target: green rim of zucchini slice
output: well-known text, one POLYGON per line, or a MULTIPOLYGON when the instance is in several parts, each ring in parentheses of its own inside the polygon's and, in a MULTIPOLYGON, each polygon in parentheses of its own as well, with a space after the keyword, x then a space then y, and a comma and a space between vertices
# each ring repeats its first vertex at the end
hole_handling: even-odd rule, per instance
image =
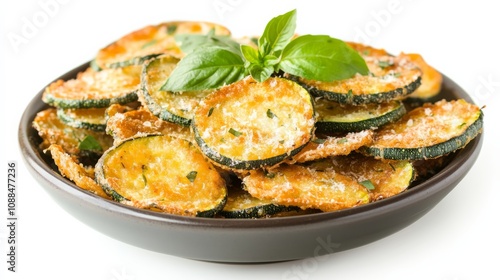
POLYGON ((157 210, 172 214, 192 216, 212 217, 223 208, 227 197, 226 183, 211 163, 207 161, 194 145, 187 141, 179 138, 162 135, 155 135, 127 140, 107 151, 98 162, 95 169, 96 180, 113 199, 125 204, 140 208, 157 210))
POLYGON ((174 21, 172 22, 167 22, 156 25, 149 25, 128 34, 100 50, 97 54, 95 60, 95 64, 102 69, 123 67, 131 65, 139 65, 150 59, 158 56, 164 54, 175 56, 180 58, 183 54, 179 46, 176 42, 174 36, 178 34, 206 34, 213 29, 216 35, 230 35, 230 31, 225 27, 214 23, 190 21, 174 21))
POLYGON ((349 104, 356 105, 372 103, 382 103, 394 100, 402 99, 417 89, 421 82, 421 70, 414 64, 403 57, 388 56, 365 56, 364 58, 371 73, 367 76, 357 75, 351 78, 332 82, 322 82, 298 78, 298 81, 314 95, 320 97, 343 104, 349 104))
POLYGON ((311 97, 305 89, 295 82, 281 78, 272 78, 260 83, 255 81, 250 76, 240 81, 224 87, 209 95, 196 109, 192 125, 196 141, 203 153, 209 158, 223 167, 248 170, 268 166, 272 166, 297 153, 310 141, 314 128, 314 111, 311 97))
POLYGON ((295 211, 299 210, 301 208, 281 205, 276 204, 269 200, 263 200, 253 197, 246 191, 238 187, 233 187, 228 189, 228 196, 227 201, 223 209, 219 213, 219 215, 228 218, 257 218, 268 217, 282 212, 295 211))
POLYGON ((295 206, 305 209, 310 208, 319 209, 326 212, 339 210, 353 207, 365 204, 370 202, 370 191, 353 178, 341 174, 331 169, 317 169, 310 167, 299 165, 281 165, 271 171, 258 170, 243 178, 244 188, 253 196, 265 200, 269 200, 281 205, 295 206))
POLYGON ((207 96, 210 91, 195 91, 175 93, 159 90, 163 85, 177 64, 179 59, 169 56, 163 56, 147 62, 144 66, 141 78, 141 86, 143 96, 149 110, 160 119, 188 127, 191 123, 195 109, 202 100, 207 96))
POLYGON ((407 112, 402 101, 393 101, 377 104, 378 103, 359 105, 342 105, 336 102, 330 101, 323 98, 315 100, 315 109, 318 115, 316 124, 317 132, 322 133, 349 132, 354 132, 376 128, 383 125, 398 120, 407 112))
POLYGON ((106 131, 106 112, 107 108, 99 108, 77 109, 67 109, 57 108, 57 116, 66 124, 73 127, 79 128, 83 128, 92 130, 97 131, 106 131))
POLYGON ((43 100, 47 103, 56 107, 65 109, 102 108, 110 106, 112 104, 125 104, 139 100, 138 99, 137 91, 139 90, 141 66, 130 66, 125 68, 113 69, 106 69, 97 72, 91 68, 89 68, 83 72, 79 73, 76 78, 68 81, 59 80, 49 85, 45 90, 43 96, 43 100))
POLYGON ((374 142, 369 146, 362 148, 362 151, 367 154, 378 158, 400 160, 419 160, 439 157, 453 152, 464 147, 482 131, 483 123, 483 114, 481 110, 478 106, 469 103, 462 99, 449 101, 442 100, 433 104, 428 103, 409 112, 399 120, 393 123, 386 125, 376 132, 374 142))

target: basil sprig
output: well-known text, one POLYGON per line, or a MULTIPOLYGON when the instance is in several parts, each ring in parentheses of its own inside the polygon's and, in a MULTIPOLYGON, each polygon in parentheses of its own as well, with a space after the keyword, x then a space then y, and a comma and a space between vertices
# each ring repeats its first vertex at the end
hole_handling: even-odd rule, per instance
POLYGON ((356 74, 367 75, 369 71, 365 61, 358 53, 344 42, 326 35, 304 35, 293 38, 296 27, 296 10, 292 10, 269 21, 262 35, 257 42, 257 48, 246 45, 240 45, 226 36, 218 36, 212 31, 205 35, 185 35, 176 38, 180 43, 181 47, 187 54, 178 64, 166 81, 161 90, 174 92, 213 89, 236 82, 249 75, 259 82, 263 82, 275 73, 280 71, 308 79, 329 82, 349 78, 356 74))

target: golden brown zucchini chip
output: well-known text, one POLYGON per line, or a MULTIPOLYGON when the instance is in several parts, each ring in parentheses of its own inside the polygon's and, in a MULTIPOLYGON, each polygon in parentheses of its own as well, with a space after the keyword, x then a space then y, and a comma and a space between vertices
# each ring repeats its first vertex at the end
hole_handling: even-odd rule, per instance
POLYGON ((263 200, 253 197, 246 191, 239 187, 232 187, 228 189, 228 196, 227 201, 224 207, 220 212, 219 215, 226 218, 257 218, 268 217, 282 212, 297 211, 301 208, 279 205, 269 200, 263 200))
POLYGON ((114 145, 115 145, 129 138, 155 134, 170 135, 179 137, 184 139, 191 140, 193 137, 188 128, 172 123, 164 121, 152 114, 149 110, 143 109, 134 110, 123 112, 124 113, 115 112, 108 119, 106 132, 114 138, 114 145))
POLYGON ((368 146, 361 149, 366 154, 379 158, 401 160, 419 160, 439 157, 448 154, 464 147, 482 131, 483 119, 483 114, 481 110, 478 106, 469 103, 462 99, 449 101, 442 100, 433 104, 427 103, 420 107, 414 109, 408 113, 399 120, 393 123, 386 125, 376 132, 374 142, 368 146))
POLYGON ((113 199, 125 204, 140 208, 153 209, 173 214, 192 216, 212 217, 223 208, 227 195, 226 183, 211 163, 206 160, 196 147, 186 140, 166 135, 155 135, 127 140, 107 151, 98 162, 95 169, 96 180, 113 199))
POLYGON ((333 156, 347 155, 363 146, 369 145, 373 140, 374 131, 370 130, 364 130, 366 131, 348 133, 347 135, 339 137, 330 136, 325 138, 316 138, 311 141, 297 154, 290 159, 287 163, 301 163, 316 160, 333 156))
POLYGON ((405 191, 411 184, 415 178, 416 174, 412 165, 409 161, 386 161, 378 160, 372 157, 366 157, 359 154, 353 154, 346 156, 335 157, 330 160, 331 166, 336 172, 352 177, 370 189, 371 197, 372 201, 378 200, 392 196, 405 191))
POLYGON ((308 143, 311 138, 314 127, 314 111, 311 98, 307 91, 295 82, 281 78, 270 78, 264 82, 260 83, 249 77, 222 88, 208 96, 196 109, 193 124, 193 129, 196 141, 202 151, 206 156, 222 166, 234 169, 254 169, 266 166, 272 166, 297 153, 308 143))
POLYGON ((124 68, 104 70, 97 72, 91 68, 79 73, 76 78, 67 81, 59 80, 49 85, 45 90, 43 97, 43 101, 56 107, 63 108, 100 108, 107 107, 114 103, 124 104, 138 100, 137 92, 139 88, 141 68, 140 66, 130 66, 124 68))
POLYGON ((98 108, 76 109, 66 109, 58 108, 57 113, 58 117, 66 124, 73 127, 79 128, 83 128, 92 130, 97 131, 105 131, 106 127, 106 115, 105 113, 107 108, 98 108))
POLYGON ((441 73, 431 66, 425 61, 421 55, 417 54, 401 54, 401 56, 406 57, 420 68, 423 72, 422 77, 421 84, 414 92, 409 95, 410 98, 414 98, 424 100, 428 100, 434 97, 440 93, 443 78, 441 73))
POLYGON ((312 208, 319 209, 323 211, 333 211, 362 205, 370 202, 370 194, 368 190, 356 180, 348 176, 343 175, 331 169, 319 169, 298 165, 282 165, 270 171, 262 171, 264 170, 253 171, 243 179, 244 188, 253 196, 265 200, 270 200, 277 204, 284 205, 301 207, 303 209, 312 208))
POLYGON ((74 182, 77 186, 83 189, 93 193, 101 197, 108 199, 110 198, 103 190, 99 184, 94 181, 94 175, 93 168, 89 169, 80 164, 76 159, 65 152, 63 148, 60 145, 55 144, 48 146, 47 150, 50 151, 51 155, 61 174, 63 176, 74 182))
POLYGON ((216 35, 230 35, 230 31, 225 27, 221 25, 207 22, 187 21, 178 21, 176 22, 168 22, 147 26, 126 35, 109 45, 101 49, 96 56, 95 60, 95 64, 102 69, 111 68, 122 67, 135 64, 141 64, 145 61, 161 54, 166 54, 175 56, 181 58, 183 54, 179 46, 176 42, 174 36, 178 34, 206 34, 213 29, 216 35))
POLYGON ((65 124, 59 119, 55 108, 51 108, 37 113, 33 122, 33 127, 37 130, 39 135, 43 140, 40 146, 41 149, 46 149, 52 144, 59 144, 65 152, 73 156, 78 156, 81 162, 83 156, 84 157, 95 155, 99 156, 106 150, 112 146, 113 139, 104 133, 87 129, 71 127, 65 124))
POLYGON ((299 82, 305 86, 313 95, 343 104, 349 104, 356 105, 372 103, 382 103, 394 100, 404 99, 408 95, 417 89, 421 82, 422 72, 417 66, 404 56, 397 56, 397 57, 386 55, 388 56, 365 56, 364 58, 370 71, 369 75, 363 76, 358 74, 351 78, 332 82, 323 82, 310 80, 299 78, 299 82))

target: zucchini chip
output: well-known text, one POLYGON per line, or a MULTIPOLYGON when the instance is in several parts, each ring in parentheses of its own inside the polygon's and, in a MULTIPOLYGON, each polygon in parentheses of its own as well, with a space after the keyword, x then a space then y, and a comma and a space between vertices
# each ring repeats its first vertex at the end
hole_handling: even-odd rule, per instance
POLYGON ((47 150, 50 151, 52 157, 62 176, 66 177, 70 180, 74 182, 77 186, 83 189, 93 193, 101 197, 108 199, 110 198, 103 190, 94 180, 94 172, 91 172, 80 164, 76 159, 65 152, 63 148, 60 145, 54 144, 48 147, 47 150))
POLYGON ((228 189, 228 197, 225 205, 219 215, 226 218, 257 218, 268 217, 282 212, 297 211, 301 208, 280 205, 276 204, 269 200, 261 200, 251 196, 248 192, 238 187, 233 187, 228 189))
POLYGON ((298 78, 298 81, 308 89, 313 95, 343 104, 349 104, 356 105, 372 103, 382 103, 394 100, 403 99, 418 88, 421 82, 422 71, 408 59, 404 56, 389 56, 365 56, 364 58, 370 71, 370 75, 363 76, 358 74, 351 78, 332 82, 326 82, 316 81, 298 78))
POLYGON ((431 66, 423 59, 421 55, 417 54, 401 54, 401 56, 406 57, 415 64, 421 69, 423 73, 422 77, 421 84, 413 93, 409 95, 409 98, 415 99, 419 99, 425 101, 430 99, 436 96, 440 93, 443 78, 441 73, 431 66))
POLYGON ((113 199, 122 203, 139 208, 157 210, 172 214, 192 216, 212 217, 223 208, 227 195, 226 183, 215 169, 191 143, 183 139, 162 135, 155 135, 127 140, 107 151, 98 162, 95 169, 96 180, 113 199))
POLYGON ((314 127, 314 111, 311 98, 307 91, 295 82, 281 78, 271 78, 261 83, 255 81, 250 76, 240 81, 224 87, 208 96, 196 110, 193 122, 193 128, 195 139, 201 150, 206 156, 223 167, 242 170, 256 169, 265 166, 272 166, 297 153, 308 143, 311 138, 314 127))
POLYGON ((95 64, 102 69, 122 67, 130 65, 136 65, 141 64, 145 61, 162 54, 172 55, 181 58, 183 54, 179 46, 176 42, 174 36, 178 34, 206 34, 213 29, 216 35, 230 35, 230 31, 225 27, 217 24, 205 22, 185 21, 179 21, 177 22, 167 22, 156 25, 149 25, 126 35, 109 45, 101 49, 97 54, 95 60, 95 64))
POLYGON ((57 116, 66 124, 73 127, 79 128, 83 128, 92 130, 97 131, 105 131, 106 127, 106 120, 105 113, 107 108, 99 108, 77 109, 66 109, 58 108, 57 112, 57 116))
POLYGON ((164 121, 156 117, 149 111, 144 109, 135 110, 127 111, 122 113, 118 112, 114 112, 113 115, 108 118, 106 132, 114 138, 114 146, 129 138, 135 137, 139 137, 147 135, 156 134, 176 136, 188 140, 192 140, 192 135, 188 128, 164 121))
POLYGON ((417 160, 435 158, 448 154, 462 148, 466 145, 482 131, 483 121, 483 114, 480 108, 473 104, 468 103, 462 99, 449 101, 442 100, 433 104, 427 103, 422 106, 412 110, 396 122, 386 125, 376 132, 374 141, 371 145, 362 148, 362 151, 367 154, 378 158, 400 160, 417 160))
POLYGON ((99 157, 103 154, 103 152, 111 147, 113 142, 112 138, 104 133, 82 128, 76 128, 65 124, 59 119, 55 108, 51 108, 40 112, 35 116, 33 123, 33 127, 37 130, 39 135, 43 140, 40 146, 41 149, 45 149, 54 144, 60 145, 65 152, 73 156, 77 156, 81 162, 86 157, 92 158, 99 157))
POLYGON ((338 210, 362 205, 370 202, 370 195, 369 190, 362 185, 356 180, 348 176, 343 175, 331 169, 319 169, 298 165, 282 165, 270 171, 262 171, 264 170, 253 171, 247 176, 243 178, 244 188, 253 196, 263 200, 269 200, 281 205, 296 206, 303 209, 312 208, 319 209, 326 212, 338 210))
POLYGON ((212 91, 196 91, 175 93, 159 90, 163 85, 177 64, 179 59, 168 56, 163 56, 152 60, 145 64, 143 70, 141 77, 141 84, 143 97, 143 101, 150 111, 159 118, 164 120, 170 122, 185 126, 189 126, 193 117, 195 107, 212 91))
POLYGON ((397 120, 403 116, 406 112, 403 102, 399 101, 393 101, 377 104, 378 103, 359 105, 344 105, 321 98, 315 101, 315 109, 317 113, 316 132, 321 133, 350 132, 354 132, 369 129, 375 129, 383 125, 397 120))
POLYGON ((408 189, 415 178, 416 174, 412 164, 408 161, 386 161, 378 160, 372 157, 366 157, 359 154, 352 154, 347 156, 333 157, 330 161, 331 166, 336 172, 352 177, 370 189, 371 200, 374 201, 390 197, 400 193, 408 189), (373 185, 373 189, 369 188, 373 185))
POLYGON ((347 155, 356 150, 371 143, 372 143, 374 133, 371 129, 359 132, 353 132, 341 137, 332 137, 330 136, 324 139, 318 138, 312 140, 297 154, 287 161, 290 164, 307 162, 329 157, 343 155, 347 155))
POLYGON ((76 78, 68 81, 59 80, 49 85, 45 90, 43 97, 43 101, 53 106, 66 109, 73 108, 77 109, 86 108, 100 108, 107 107, 115 103, 124 104, 138 100, 137 92, 139 88, 141 68, 140 66, 130 66, 124 68, 103 70, 98 72, 90 68, 78 74, 76 78))

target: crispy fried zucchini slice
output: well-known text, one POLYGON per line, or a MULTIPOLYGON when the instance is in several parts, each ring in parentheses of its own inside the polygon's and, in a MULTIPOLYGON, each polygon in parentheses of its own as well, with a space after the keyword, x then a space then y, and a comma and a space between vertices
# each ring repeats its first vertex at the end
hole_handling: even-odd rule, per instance
POLYGON ((300 165, 282 165, 270 171, 258 170, 243 178, 244 188, 253 196, 265 200, 270 200, 277 204, 301 207, 302 209, 311 208, 319 209, 323 211, 333 211, 362 205, 370 202, 370 194, 368 190, 356 180, 348 176, 343 175, 330 169, 317 169, 300 165))
POLYGON ((384 161, 358 154, 351 154, 347 156, 332 157, 327 164, 337 172, 344 175, 352 177, 358 181, 373 187, 370 191, 371 197, 371 201, 374 201, 390 197, 406 190, 411 184, 415 178, 416 174, 412 165, 409 161, 384 161))
POLYGON ((83 128, 92 130, 97 131, 105 131, 106 127, 106 120, 105 113, 107 108, 98 108, 76 109, 68 109, 58 108, 57 112, 57 116, 61 119, 61 121, 70 126, 78 128, 83 128))
POLYGON ((354 132, 369 129, 374 129, 387 123, 395 121, 402 117, 407 112, 402 101, 391 101, 384 103, 378 103, 358 105, 344 105, 321 98, 315 101, 315 109, 317 113, 316 132, 321 133, 350 132, 354 132))
POLYGON ((225 27, 214 23, 190 21, 175 21, 173 22, 167 22, 156 25, 150 25, 132 32, 103 48, 97 54, 95 60, 95 64, 102 69, 111 68, 122 67, 130 65, 141 64, 145 61, 161 54, 166 54, 176 56, 180 58, 183 54, 180 48, 173 37, 178 34, 205 34, 214 29, 216 35, 230 35, 230 31, 225 27))
POLYGON ((185 126, 189 126, 194 114, 194 110, 198 105, 211 91, 195 91, 174 93, 160 90, 160 89, 176 66, 179 59, 168 56, 163 56, 152 60, 145 64, 142 72, 141 81, 142 92, 144 101, 150 111, 155 115, 163 120, 185 126))
POLYGON ((226 218, 257 218, 268 217, 282 212, 297 211, 301 208, 296 207, 286 206, 276 204, 269 200, 263 200, 253 197, 246 191, 239 187, 233 187, 228 189, 228 196, 227 201, 224 207, 220 212, 219 215, 226 218))
POLYGON ((66 125, 57 117, 57 113, 55 108, 51 108, 39 112, 35 117, 33 123, 33 127, 37 130, 39 135, 43 140, 39 147, 42 149, 46 149, 52 144, 57 144, 61 146, 65 152, 73 156, 77 156, 81 162, 88 157, 92 158, 99 157, 106 150, 112 146, 113 139, 105 133, 81 128, 77 128, 66 125), (85 139, 97 142, 97 144, 89 146, 87 145, 82 146, 83 141, 87 141, 85 139))
POLYGON ((227 195, 226 183, 210 162, 206 160, 196 147, 186 140, 166 135, 151 136, 129 139, 107 151, 98 162, 95 169, 96 180, 113 199, 125 204, 141 208, 160 210, 167 213, 190 216, 212 217, 223 208, 227 195))
POLYGON ((356 105, 372 103, 382 103, 394 100, 402 99, 417 89, 421 82, 421 77, 422 73, 419 68, 404 56, 387 56, 366 56, 364 57, 371 74, 366 76, 358 75, 348 79, 330 82, 323 82, 310 80, 299 78, 298 81, 308 89, 313 95, 343 104, 349 104, 356 105))
POLYGON ((423 74, 422 75, 421 84, 414 92, 409 95, 409 98, 415 99, 419 99, 424 101, 429 100, 436 96, 440 93, 443 78, 441 73, 427 63, 420 54, 411 53, 409 54, 404 54, 404 53, 400 56, 406 57, 421 69, 423 74))
POLYGON ((70 180, 74 182, 77 186, 83 189, 93 193, 101 197, 108 199, 110 198, 103 190, 99 184, 94 181, 94 173, 90 171, 83 166, 73 157, 64 151, 64 150, 61 146, 56 144, 51 144, 47 149, 50 153, 62 176, 66 177, 70 180))
POLYGON ((249 77, 222 88, 207 97, 196 110, 193 122, 193 128, 195 139, 201 150, 206 156, 222 166, 234 169, 254 169, 266 166, 272 166, 297 153, 308 143, 311 138, 314 127, 314 111, 311 98, 307 91, 295 82, 281 78, 272 78, 260 83, 249 77))
POLYGON ((341 137, 328 136, 327 138, 316 138, 311 141, 297 154, 287 161, 289 164, 307 162, 329 157, 333 156, 346 155, 362 147, 370 144, 373 140, 373 136, 374 132, 371 130, 366 130, 359 132, 353 132, 341 137))
POLYGON ((450 153, 462 148, 480 133, 482 132, 483 120, 483 114, 481 110, 478 106, 469 103, 462 99, 449 101, 442 100, 433 104, 427 103, 420 107, 414 109, 408 113, 396 122, 386 125, 376 132, 374 142, 368 146, 361 149, 366 154, 379 158, 401 160, 419 160, 439 157, 450 153))
MULTIPOLYGON (((190 132, 189 128, 161 120, 155 116, 147 109, 126 111, 122 113, 120 112, 114 112, 113 115, 108 118, 106 125, 106 133, 110 135, 114 138, 114 145, 115 145, 129 138, 155 134, 170 135, 192 141, 192 135, 190 132)), ((115 108, 113 111, 117 111, 115 108)))
POLYGON ((140 66, 130 66, 125 68, 113 69, 108 69, 97 72, 91 68, 79 73, 76 78, 68 81, 59 80, 49 85, 45 90, 43 97, 43 101, 53 106, 66 109, 71 108, 79 109, 84 108, 100 108, 107 107, 115 103, 124 104, 138 100, 137 92, 139 88, 141 68, 140 66))

